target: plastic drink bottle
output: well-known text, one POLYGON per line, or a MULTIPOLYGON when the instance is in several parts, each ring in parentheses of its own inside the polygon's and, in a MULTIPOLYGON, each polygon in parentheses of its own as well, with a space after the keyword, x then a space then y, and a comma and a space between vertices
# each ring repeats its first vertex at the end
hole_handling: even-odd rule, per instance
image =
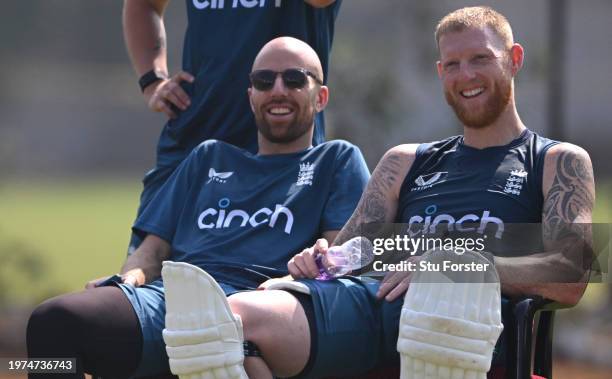
POLYGON ((319 275, 315 278, 318 280, 330 280, 345 275, 353 270, 357 270, 371 263, 374 258, 372 243, 366 237, 354 237, 341 245, 329 248, 325 256, 329 264, 326 268, 323 262, 323 255, 316 256, 315 261, 319 270, 319 275))

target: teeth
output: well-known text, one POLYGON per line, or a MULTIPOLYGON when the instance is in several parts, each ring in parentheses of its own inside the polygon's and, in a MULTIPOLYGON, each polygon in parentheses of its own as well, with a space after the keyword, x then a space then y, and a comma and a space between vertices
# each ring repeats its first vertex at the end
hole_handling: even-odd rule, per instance
POLYGON ((473 89, 468 91, 462 91, 461 94, 466 97, 473 97, 478 95, 484 91, 484 88, 480 87, 480 88, 473 89))
POLYGON ((274 107, 276 108, 271 108, 269 112, 272 114, 277 115, 283 115, 288 114, 292 111, 288 108, 284 107, 274 107))

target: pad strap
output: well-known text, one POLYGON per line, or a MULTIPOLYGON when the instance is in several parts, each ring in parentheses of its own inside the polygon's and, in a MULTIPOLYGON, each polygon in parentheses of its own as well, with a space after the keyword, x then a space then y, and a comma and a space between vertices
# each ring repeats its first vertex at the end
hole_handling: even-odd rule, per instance
POLYGON ((258 346, 254 343, 251 341, 244 341, 243 344, 244 356, 247 357, 262 357, 261 351, 260 351, 258 346))

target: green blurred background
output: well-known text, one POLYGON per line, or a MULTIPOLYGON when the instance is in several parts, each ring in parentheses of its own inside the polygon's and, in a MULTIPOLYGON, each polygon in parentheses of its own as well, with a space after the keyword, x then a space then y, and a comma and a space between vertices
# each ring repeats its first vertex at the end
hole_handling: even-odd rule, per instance
MULTIPOLYGON (((25 323, 34 304, 59 293, 81 289, 88 280, 117 272, 125 256, 132 222, 136 212, 143 174, 153 165, 156 139, 164 122, 163 117, 146 110, 123 44, 120 18, 122 2, 62 0, 36 0, 25 2, 6 2, 0 15, 0 81, 5 89, 0 92, 0 314, 0 355, 22 355, 25 323)), ((549 95, 551 68, 559 64, 550 43, 560 36, 550 31, 552 0, 481 1, 345 0, 338 20, 331 65, 331 102, 327 113, 329 138, 344 138, 360 146, 371 169, 388 148, 399 143, 438 139, 461 131, 458 124, 443 98, 433 63, 436 58, 433 29, 437 20, 449 11, 464 5, 490 4, 506 15, 514 27, 515 39, 526 47, 526 65, 517 80, 518 109, 525 123, 536 132, 549 135, 561 133, 564 140, 578 144, 589 150, 596 170, 597 196, 595 222, 611 223, 612 215, 611 124, 612 75, 609 68, 612 57, 612 30, 609 26, 612 2, 605 0, 568 0, 563 22, 563 104, 560 122, 551 124, 549 95)), ((603 367, 604 377, 612 361, 612 306, 609 283, 592 285, 577 308, 559 313, 554 350, 561 357, 594 368, 603 367)), ((172 1, 166 13, 170 71, 178 71, 186 16, 183 1, 172 1)), ((602 266, 608 268, 609 253, 602 257, 602 266)))

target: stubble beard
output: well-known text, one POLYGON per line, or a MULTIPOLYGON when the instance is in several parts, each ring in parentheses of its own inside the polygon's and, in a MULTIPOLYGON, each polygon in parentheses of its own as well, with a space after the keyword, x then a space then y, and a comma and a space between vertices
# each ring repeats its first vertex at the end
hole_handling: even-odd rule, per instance
POLYGON ((313 124, 316 113, 314 106, 312 108, 312 112, 309 113, 309 109, 305 109, 294 104, 294 109, 299 110, 291 124, 283 128, 286 132, 279 134, 275 134, 273 130, 279 128, 269 124, 265 117, 263 109, 255 113, 255 119, 258 130, 268 141, 277 144, 287 144, 297 140, 309 132, 310 129, 313 124))

